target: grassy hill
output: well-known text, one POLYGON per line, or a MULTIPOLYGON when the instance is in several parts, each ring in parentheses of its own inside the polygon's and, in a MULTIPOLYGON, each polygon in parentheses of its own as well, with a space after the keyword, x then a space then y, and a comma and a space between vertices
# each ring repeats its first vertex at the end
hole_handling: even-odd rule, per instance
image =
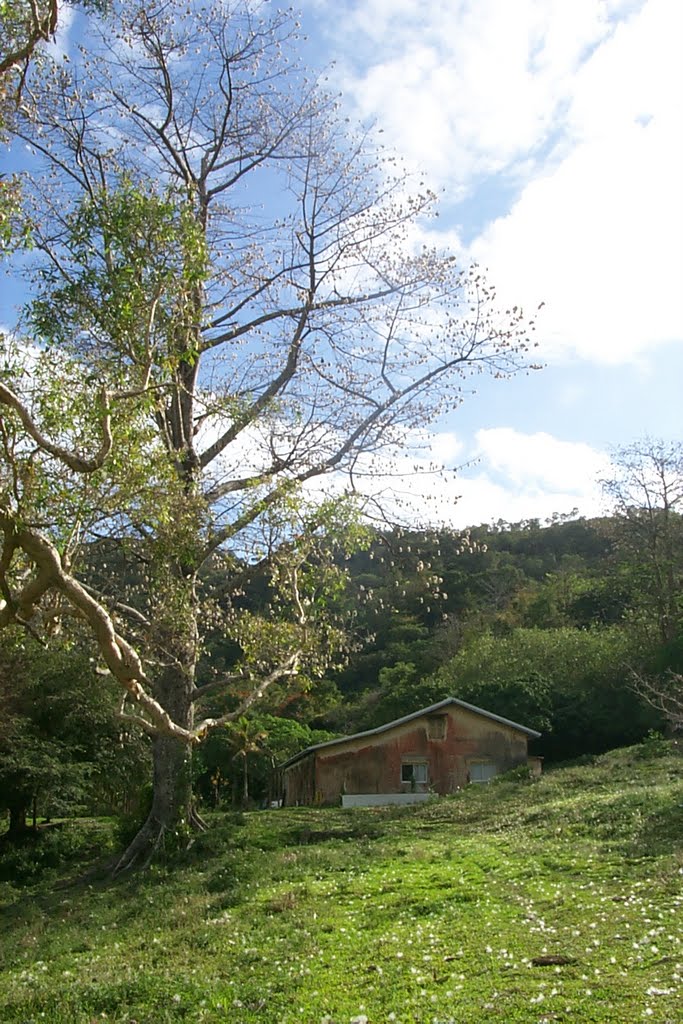
MULTIPOLYGON (((538 782, 503 780, 419 807, 374 809, 298 809, 216 817, 213 829, 170 863, 118 883, 57 884, 54 870, 25 888, 0 882, 0 1021, 27 1024, 218 1022, 273 1024, 382 1024, 387 1021, 451 1024, 507 1024, 680 1022, 683 1002, 683 758, 659 740, 549 773, 538 782)), ((102 824, 73 826, 72 840, 107 842, 102 824)))

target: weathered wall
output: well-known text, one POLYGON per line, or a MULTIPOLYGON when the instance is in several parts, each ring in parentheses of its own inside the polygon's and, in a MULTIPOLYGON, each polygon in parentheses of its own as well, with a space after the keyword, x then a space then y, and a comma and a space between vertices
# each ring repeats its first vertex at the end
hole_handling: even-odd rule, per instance
POLYGON ((374 736, 349 740, 312 753, 286 771, 288 803, 338 803, 342 794, 376 794, 430 790, 443 795, 453 792, 468 783, 471 762, 493 762, 500 773, 527 761, 527 738, 525 734, 485 717, 458 707, 451 707, 443 712, 447 717, 444 739, 429 738, 428 715, 374 736), (426 784, 401 782, 401 763, 413 759, 428 763, 428 780, 426 784))
POLYGON ((309 805, 314 803, 316 799, 315 774, 315 755, 311 754, 284 771, 283 801, 285 806, 302 805, 309 805))

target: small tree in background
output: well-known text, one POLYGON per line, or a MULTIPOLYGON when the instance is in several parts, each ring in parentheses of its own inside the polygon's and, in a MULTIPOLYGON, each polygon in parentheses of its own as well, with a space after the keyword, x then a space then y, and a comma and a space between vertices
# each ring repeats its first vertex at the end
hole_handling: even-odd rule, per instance
POLYGON ((673 733, 683 732, 683 675, 669 671, 657 677, 649 677, 641 674, 633 673, 632 677, 634 690, 641 698, 662 715, 667 725, 673 733))
POLYGON ((242 716, 227 726, 229 745, 233 751, 232 760, 240 763, 242 779, 242 806, 248 809, 250 796, 249 787, 249 756, 262 750, 268 734, 259 724, 257 720, 242 716))
POLYGON ((654 626, 662 643, 670 644, 680 632, 683 612, 683 449, 681 443, 647 439, 616 450, 613 456, 614 475, 602 481, 605 494, 613 502, 615 519, 615 537, 623 558, 635 573, 647 625, 654 626))
POLYGON ((314 730, 296 720, 275 715, 258 713, 248 720, 230 725, 226 728, 212 731, 200 748, 196 761, 196 786, 204 800, 215 807, 223 805, 229 800, 234 806, 244 799, 244 775, 242 771, 240 751, 235 752, 235 741, 242 750, 246 742, 250 748, 248 752, 249 764, 248 799, 253 801, 276 800, 281 796, 277 772, 278 766, 295 754, 308 747, 335 738, 333 733, 321 730, 314 730), (240 731, 246 739, 238 739, 240 731))

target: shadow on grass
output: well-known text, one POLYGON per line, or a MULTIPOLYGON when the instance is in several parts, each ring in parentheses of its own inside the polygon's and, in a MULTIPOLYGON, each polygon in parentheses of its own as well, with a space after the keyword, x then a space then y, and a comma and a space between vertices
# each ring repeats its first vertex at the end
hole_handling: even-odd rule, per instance
POLYGON ((638 833, 632 842, 624 844, 624 852, 631 856, 664 856, 680 852, 683 847, 683 785, 678 794, 673 794, 670 799, 660 803, 652 812, 643 816, 638 833))

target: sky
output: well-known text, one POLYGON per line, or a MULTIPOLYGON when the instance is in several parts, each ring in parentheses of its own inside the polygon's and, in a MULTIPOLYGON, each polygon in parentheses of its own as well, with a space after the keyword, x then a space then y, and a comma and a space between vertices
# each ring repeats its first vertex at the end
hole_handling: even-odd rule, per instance
MULTIPOLYGON (((300 0, 302 30, 308 37, 302 56, 313 69, 326 68, 327 87, 338 91, 347 117, 381 131, 383 141, 440 195, 440 217, 422 226, 423 240, 449 246, 463 265, 476 261, 496 286, 501 306, 521 305, 532 315, 543 302, 536 333, 543 368, 505 381, 477 378, 477 392, 429 431, 419 431, 371 488, 405 518, 456 527, 578 513, 589 516, 606 510, 598 480, 610 474, 609 451, 646 437, 683 440, 683 110, 683 3, 674 0, 300 0), (414 473, 437 465, 439 473, 414 473)), ((62 46, 69 36, 71 18, 62 21, 62 46)))
POLYGON ((478 392, 395 462, 397 470, 435 461, 447 470, 421 483, 406 476, 401 488, 418 509, 428 495, 435 518, 456 527, 503 519, 510 522, 571 512, 593 515, 606 509, 597 480, 609 474, 609 451, 646 437, 683 440, 683 60, 683 4, 678 0, 361 0, 306 0, 302 22, 319 65, 330 65, 329 84, 339 91, 350 116, 381 129, 385 140, 442 195, 439 221, 426 229, 451 247, 464 263, 474 260, 487 269, 503 304, 519 304, 531 312, 543 301, 536 332, 543 369, 508 381, 477 382, 478 392))

